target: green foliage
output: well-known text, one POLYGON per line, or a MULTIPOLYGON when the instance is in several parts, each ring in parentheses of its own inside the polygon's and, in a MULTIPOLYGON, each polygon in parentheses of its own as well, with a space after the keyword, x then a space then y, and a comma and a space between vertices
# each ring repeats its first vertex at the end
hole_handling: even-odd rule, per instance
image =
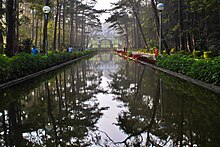
POLYGON ((31 53, 32 40, 29 38, 25 38, 27 39, 22 40, 21 44, 21 48, 20 52, 31 53))
POLYGON ((22 53, 20 54, 19 54, 10 59, 10 66, 11 70, 10 74, 10 78, 12 78, 12 79, 27 75, 31 73, 36 71, 38 67, 37 66, 36 61, 32 55, 30 54, 22 53))
POLYGON ((71 53, 63 52, 59 53, 49 52, 48 57, 44 56, 46 55, 41 55, 33 56, 30 54, 25 53, 21 53, 17 55, 11 58, 6 57, 8 56, 0 55, 0 64, 1 62, 0 71, 0 83, 2 83, 22 77, 39 71, 65 62, 82 56, 88 54, 92 53, 94 51, 85 51, 83 52, 75 52, 71 53))
POLYGON ((127 51, 127 56, 130 57, 132 56, 132 52, 130 50, 128 53, 127 51))
POLYGON ((5 81, 6 78, 7 80, 9 69, 11 68, 8 66, 9 62, 9 58, 8 57, 4 55, 0 55, 0 64, 1 62, 0 71, 0 77, 3 77, 1 78, 3 82, 4 81, 5 81))
POLYGON ((172 54, 173 54, 178 50, 176 48, 172 48, 170 52, 172 54))
MULTIPOLYGON (((214 56, 218 56, 219 52, 218 54, 220 47, 220 43, 216 36, 220 36, 219 31, 220 33, 220 29, 218 32, 214 32, 218 34, 214 35, 213 36, 214 39, 210 39, 208 43, 209 50, 212 51, 212 55, 214 56)), ((213 32, 212 34, 214 34, 213 32)))
POLYGON ((204 52, 204 59, 207 59, 212 57, 212 52, 210 51, 206 51, 208 52, 204 52))
POLYGON ((189 56, 181 54, 175 54, 170 56, 166 55, 167 56, 161 56, 157 58, 157 66, 161 67, 180 73, 205 82, 213 84, 220 85, 220 57, 217 57, 213 59, 195 59, 189 56))
POLYGON ((79 51, 77 52, 76 53, 77 58, 78 57, 83 56, 83 53, 79 51))
POLYGON ((82 52, 85 54, 89 54, 93 51, 89 50, 86 50, 82 52))
POLYGON ((22 24, 26 25, 30 24, 30 18, 24 15, 23 14, 19 20, 19 24, 20 23, 19 25, 22 25, 22 24))
POLYGON ((138 52, 142 52, 147 53, 147 50, 145 49, 139 49, 138 52))
POLYGON ((154 48, 150 48, 149 53, 154 54, 155 52, 155 46, 154 48))
POLYGON ((202 55, 201 51, 193 51, 193 57, 196 58, 200 57, 202 55))
POLYGON ((174 71, 181 73, 186 74, 189 69, 190 65, 194 62, 194 59, 189 57, 186 56, 188 55, 177 54, 175 54, 171 56, 167 55, 163 56, 163 57, 161 56, 157 58, 157 65, 160 67, 166 68, 171 70, 174 71))

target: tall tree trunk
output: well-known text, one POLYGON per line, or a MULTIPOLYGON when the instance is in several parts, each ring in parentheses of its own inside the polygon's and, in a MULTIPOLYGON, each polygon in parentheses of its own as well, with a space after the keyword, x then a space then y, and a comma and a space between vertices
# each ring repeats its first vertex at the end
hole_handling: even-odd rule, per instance
POLYGON ((19 17, 19 0, 15 0, 14 4, 14 8, 15 16, 14 15, 15 23, 15 29, 14 42, 13 47, 14 45, 15 54, 19 49, 19 44, 18 46, 19 42, 19 21, 18 23, 19 17))
POLYGON ((136 33, 135 20, 134 16, 132 20, 133 20, 133 21, 132 25, 133 23, 132 29, 133 27, 132 38, 132 48, 135 48, 136 50, 136 34, 135 36, 136 33))
POLYGON ((58 45, 58 50, 60 50, 61 46, 61 38, 60 40, 61 36, 61 12, 60 14, 61 10, 61 3, 59 6, 59 15, 58 28, 58 39, 57 37, 58 45))
POLYGON ((43 32, 43 17, 44 19, 43 15, 39 16, 41 17, 40 21, 41 19, 40 23, 40 39, 39 42, 41 50, 42 52, 42 41, 43 35, 42 37, 43 33, 42 34, 41 32, 43 32))
POLYGON ((55 20, 54 31, 54 35, 53 42, 53 46, 52 50, 54 50, 54 52, 57 48, 56 49, 57 45, 56 47, 57 35, 57 26, 58 22, 59 8, 59 0, 57 0, 57 4, 56 9, 57 7, 56 12, 55 20))
POLYGON ((136 34, 136 44, 137 42, 136 46, 137 44, 137 49, 141 48, 141 43, 140 30, 138 26, 137 20, 135 18, 135 24, 136 28, 135 32, 136 30, 135 36, 136 34))
POLYGON ((129 26, 125 25, 125 32, 126 32, 125 36, 126 44, 125 43, 126 51, 127 51, 129 44, 129 38, 128 33, 129 35, 128 31, 128 27, 129 26))
POLYGON ((38 27, 39 21, 39 16, 36 16, 36 22, 35 35, 35 43, 34 44, 37 48, 38 44, 38 31, 39 25, 38 27))
POLYGON ((90 47, 88 46, 89 44, 89 37, 90 39, 89 34, 86 34, 85 38, 86 37, 85 49, 86 48, 90 47))
MULTIPOLYGON (((72 47, 73 46, 73 42, 74 38, 73 39, 74 34, 73 36, 74 30, 74 22, 73 24, 74 20, 74 9, 71 9, 70 14, 70 30, 69 39, 69 43, 72 47)), ((75 2, 71 1, 71 8, 74 8, 74 3, 75 2)))
POLYGON ((147 50, 149 50, 149 47, 145 36, 144 33, 141 23, 139 16, 138 9, 139 11, 138 4, 140 2, 133 2, 132 0, 128 0, 131 2, 134 16, 135 16, 137 23, 139 29, 143 40, 144 41, 144 45, 147 50))
MULTIPOLYGON (((186 40, 187 44, 187 49, 191 54, 192 52, 192 38, 189 32, 187 32, 186 35, 187 42, 186 40)), ((190 13, 186 12, 186 20, 187 24, 186 28, 188 29, 190 27, 190 23, 189 20, 190 22, 189 18, 189 14, 190 13)))
POLYGON ((153 1, 155 0, 151 0, 151 4, 153 11, 154 16, 156 24, 157 32, 158 38, 159 36, 159 20, 157 7, 155 2, 153 1))
POLYGON ((134 9, 134 15, 137 21, 137 24, 140 30, 141 35, 144 42, 145 47, 148 51, 149 49, 149 47, 145 36, 143 30, 139 17, 137 12, 135 8, 134 9))
POLYGON ((32 22, 31 32, 31 36, 32 42, 34 39, 34 35, 35 37, 34 30, 34 22, 35 24, 34 19, 34 17, 35 13, 34 15, 35 11, 34 8, 32 9, 31 10, 32 18, 31 16, 32 22))
POLYGON ((84 50, 85 46, 85 20, 84 11, 83 9, 83 13, 81 27, 81 49, 84 50))
POLYGON ((63 10, 62 8, 63 14, 63 23, 62 21, 63 25, 62 23, 63 30, 62 35, 62 44, 65 45, 65 25, 66 21, 65 23, 66 14, 66 10, 65 12, 66 6, 66 0, 63 0, 63 10))
POLYGON ((10 57, 11 57, 15 54, 14 45, 15 28, 15 19, 14 15, 15 13, 13 8, 14 6, 14 0, 7 0, 6 3, 6 15, 7 29, 7 33, 6 37, 7 35, 6 42, 6 55, 10 57))
POLYGON ((78 7, 76 3, 75 10, 75 43, 77 48, 80 46, 78 42, 78 35, 79 21, 78 23, 79 18, 77 14, 78 10, 78 7))
MULTIPOLYGON (((0 53, 1 55, 4 51, 3 50, 3 29, 2 22, 0 22, 0 53)), ((2 20, 3 11, 1 10, 3 10, 2 7, 2 0, 0 0, 0 20, 2 20)))
POLYGON ((186 49, 185 42, 184 33, 183 18, 183 1, 182 0, 178 0, 178 14, 179 18, 178 16, 179 20, 179 29, 180 43, 180 50, 185 50, 186 49))

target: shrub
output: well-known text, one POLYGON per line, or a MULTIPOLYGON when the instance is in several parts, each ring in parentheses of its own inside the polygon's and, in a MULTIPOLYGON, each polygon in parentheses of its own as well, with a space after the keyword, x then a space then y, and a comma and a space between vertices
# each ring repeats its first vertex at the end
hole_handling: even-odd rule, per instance
POLYGON ((204 59, 207 59, 212 57, 212 52, 210 51, 206 51, 208 52, 204 52, 204 59))
POLYGON ((8 57, 4 55, 0 55, 0 64, 1 62, 0 71, 0 82, 4 82, 6 78, 7 80, 8 76, 8 75, 10 68, 8 65, 9 65, 9 61, 10 62, 8 57))
POLYGON ((25 53, 21 53, 17 55, 11 58, 6 57, 8 56, 0 55, 0 64, 1 62, 0 71, 0 83, 6 82, 7 81, 16 79, 33 73, 56 65, 73 59, 77 57, 83 56, 83 55, 91 53, 93 51, 86 51, 83 53, 84 52, 70 53, 63 52, 59 53, 49 52, 48 57, 44 55, 41 55, 33 56, 30 54, 25 53))
POLYGON ((195 59, 189 56, 180 54, 173 54, 175 55, 167 56, 161 56, 157 58, 157 66, 165 68, 191 77, 196 79, 201 80, 205 82, 213 84, 220 85, 220 57, 217 57, 213 59, 195 59))
POLYGON ((201 56, 202 55, 201 51, 193 51, 193 54, 194 58, 197 58, 201 56))
POLYGON ((37 69, 39 69, 38 65, 38 61, 35 57, 35 56, 30 55, 32 54, 20 53, 22 54, 18 54, 18 55, 11 58, 10 61, 11 74, 11 78, 16 78, 27 75, 29 74, 37 71, 37 69))
POLYGON ((77 51, 76 53, 76 57, 80 57, 84 55, 83 52, 81 52, 77 51))

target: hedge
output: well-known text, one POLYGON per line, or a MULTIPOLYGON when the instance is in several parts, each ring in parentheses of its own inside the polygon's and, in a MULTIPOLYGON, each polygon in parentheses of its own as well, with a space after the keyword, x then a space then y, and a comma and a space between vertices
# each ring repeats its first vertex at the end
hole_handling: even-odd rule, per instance
POLYGON ((191 56, 180 54, 175 54, 173 55, 166 55, 158 57, 156 65, 159 67, 165 68, 188 76, 202 81, 220 86, 220 57, 216 57, 211 59, 196 59, 191 56))
POLYGON ((56 53, 50 52, 47 57, 44 55, 38 54, 40 55, 34 56, 33 55, 26 53, 21 53, 17 55, 10 58, 6 56, 2 55, 0 55, 0 64, 1 62, 0 71, 0 83, 2 83, 22 77, 26 76, 47 68, 66 62, 90 53, 94 51, 91 50, 87 50, 87 51, 80 52, 76 52, 70 53, 64 52, 56 53))

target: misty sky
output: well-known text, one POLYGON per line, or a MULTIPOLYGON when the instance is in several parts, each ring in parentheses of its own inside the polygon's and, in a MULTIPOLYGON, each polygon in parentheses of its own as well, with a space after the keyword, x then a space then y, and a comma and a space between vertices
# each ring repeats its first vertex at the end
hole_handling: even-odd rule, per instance
MULTIPOLYGON (((97 4, 95 7, 97 9, 107 9, 111 8, 111 4, 109 3, 113 2, 117 2, 119 0, 97 0, 98 3, 97 4)), ((101 18, 100 16, 101 22, 104 22, 107 17, 110 15, 108 14, 102 14, 101 18)))

